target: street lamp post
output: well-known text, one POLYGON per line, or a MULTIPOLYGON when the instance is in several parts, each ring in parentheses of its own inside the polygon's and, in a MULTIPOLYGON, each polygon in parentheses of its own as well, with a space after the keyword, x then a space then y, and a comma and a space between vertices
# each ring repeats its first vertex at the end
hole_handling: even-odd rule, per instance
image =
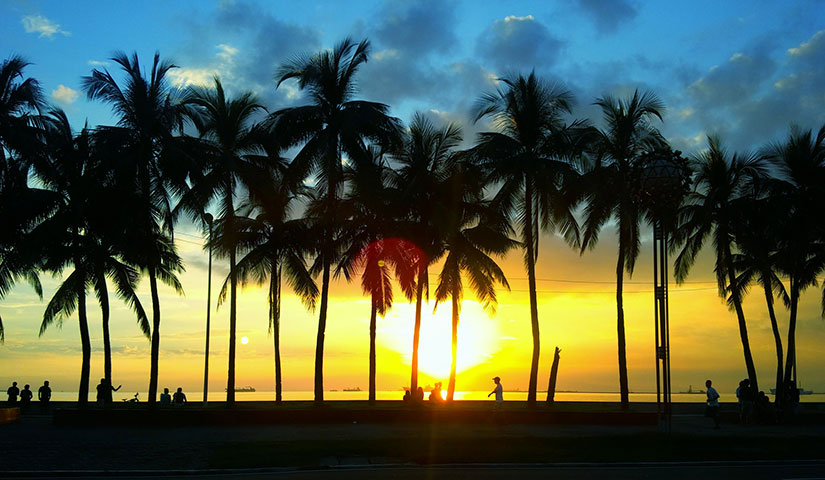
POLYGON ((657 411, 661 428, 669 432, 671 428, 672 409, 671 398, 670 338, 668 280, 668 240, 669 232, 673 227, 673 221, 689 181, 690 174, 686 163, 679 153, 668 149, 649 153, 644 160, 642 174, 642 201, 646 203, 652 218, 653 228, 653 263, 654 297, 655 301, 654 316, 656 370, 657 411))
POLYGON ((208 378, 209 356, 210 330, 211 295, 211 281, 212 259, 212 231, 214 217, 210 214, 206 212, 204 219, 208 226, 209 234, 208 233, 209 250, 208 269, 207 292, 206 328, 205 343, 205 361, 204 374, 203 397, 203 403, 206 407, 208 392, 208 378))

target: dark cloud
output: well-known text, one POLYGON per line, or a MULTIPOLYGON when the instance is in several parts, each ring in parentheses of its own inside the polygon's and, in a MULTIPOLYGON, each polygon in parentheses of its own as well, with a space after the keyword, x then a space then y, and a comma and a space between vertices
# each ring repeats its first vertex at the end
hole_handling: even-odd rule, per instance
POLYGON ((381 22, 375 31, 375 37, 382 46, 401 51, 409 55, 426 55, 432 52, 442 52, 449 51, 457 42, 457 38, 454 32, 456 3, 452 1, 434 0, 428 0, 421 2, 387 2, 379 16, 381 22))
POLYGON ((710 107, 734 104, 749 101, 773 75, 776 71, 776 63, 766 55, 741 53, 735 53, 724 64, 714 67, 704 76, 700 78, 688 87, 688 92, 701 107, 710 107))
POLYGON ((577 0, 577 4, 582 10, 584 14, 594 22, 596 28, 599 33, 615 33, 619 28, 623 24, 634 19, 638 13, 637 9, 624 0, 577 0))
POLYGON ((553 36, 546 26, 530 15, 521 17, 511 16, 497 20, 481 34, 477 42, 476 49, 480 56, 489 60, 499 73, 516 70, 546 69, 554 63, 564 45, 562 41, 553 36))

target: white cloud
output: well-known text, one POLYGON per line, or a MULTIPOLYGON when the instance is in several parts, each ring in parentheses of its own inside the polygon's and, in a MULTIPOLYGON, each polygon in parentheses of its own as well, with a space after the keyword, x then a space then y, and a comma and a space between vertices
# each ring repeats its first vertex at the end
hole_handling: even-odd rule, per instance
POLYGON ((792 48, 788 49, 788 54, 795 56, 804 56, 814 52, 817 50, 817 44, 822 41, 825 41, 825 30, 820 30, 807 42, 803 43, 797 47, 792 48))
POLYGON ((21 21, 27 33, 39 33, 39 37, 47 37, 51 38, 56 34, 69 35, 70 32, 61 29, 59 24, 53 22, 47 18, 40 15, 29 15, 23 17, 21 21))
POLYGON ((218 72, 217 70, 208 68, 177 68, 170 70, 167 74, 172 84, 178 88, 185 88, 191 85, 203 87, 208 87, 213 85, 213 78, 218 72))
POLYGON ((106 66, 110 63, 109 62, 96 60, 88 60, 87 63, 88 65, 93 66, 106 66))
POLYGON ((225 63, 233 63, 234 58, 240 51, 236 48, 226 44, 217 45, 218 52, 216 56, 219 60, 225 63))
POLYGON ((57 89, 52 91, 51 95, 56 101, 67 104, 71 104, 76 101, 79 96, 79 92, 64 85, 60 84, 57 89))

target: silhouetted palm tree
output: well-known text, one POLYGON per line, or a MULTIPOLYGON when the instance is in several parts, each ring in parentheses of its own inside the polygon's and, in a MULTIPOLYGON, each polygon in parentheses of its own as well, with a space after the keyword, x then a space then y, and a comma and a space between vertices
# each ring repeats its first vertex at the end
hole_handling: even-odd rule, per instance
POLYGON ((399 234, 414 245, 410 252, 415 284, 415 299, 416 303, 413 336, 410 392, 416 392, 418 385, 419 343, 422 312, 425 295, 429 297, 429 266, 443 256, 443 248, 433 223, 443 212, 443 206, 438 198, 440 184, 448 175, 448 167, 462 138, 461 128, 454 122, 437 129, 424 115, 416 113, 405 137, 401 150, 393 156, 398 167, 390 173, 389 183, 397 192, 397 200, 406 211, 398 213, 399 234))
POLYGON ((504 78, 498 79, 506 87, 481 97, 476 107, 475 122, 489 115, 499 132, 483 132, 472 153, 489 173, 489 182, 501 185, 494 202, 519 224, 528 280, 533 347, 528 388, 528 403, 535 406, 540 348, 539 325, 535 267, 541 230, 560 233, 571 246, 579 247, 579 228, 573 212, 579 196, 571 183, 579 176, 569 160, 580 153, 594 132, 581 120, 567 125, 562 115, 570 112, 572 95, 561 87, 543 82, 533 72, 528 77, 504 78))
POLYGON ((261 107, 252 93, 247 92, 234 99, 227 99, 220 79, 215 76, 213 89, 194 88, 184 103, 193 107, 187 113, 194 123, 204 144, 198 151, 202 171, 192 175, 192 187, 184 193, 176 209, 186 211, 198 220, 214 197, 218 199, 218 228, 220 241, 213 243, 218 247, 217 254, 229 257, 230 269, 230 315, 227 402, 232 403, 235 397, 235 365, 237 296, 236 259, 240 233, 236 215, 235 197, 239 188, 265 181, 268 177, 267 167, 256 163, 258 157, 248 158, 244 155, 257 149, 256 136, 252 134, 252 118, 261 107))
POLYGON ((143 249, 135 257, 141 260, 140 267, 148 272, 153 309, 148 402, 152 405, 156 403, 161 316, 157 280, 161 279, 179 290, 180 285, 174 275, 175 269, 181 267, 180 260, 167 256, 174 253, 173 244, 165 232, 171 232, 173 227, 169 193, 166 188, 171 178, 180 184, 188 173, 175 161, 185 157, 181 142, 174 135, 181 125, 182 108, 175 91, 168 85, 167 74, 175 65, 161 61, 158 52, 154 56, 152 67, 148 78, 144 77, 136 53, 129 57, 119 51, 110 59, 119 65, 125 76, 121 86, 107 70, 93 70, 91 75, 83 78, 82 85, 89 98, 110 104, 118 119, 118 127, 100 127, 97 134, 112 154, 113 166, 121 188, 138 191, 139 200, 132 205, 135 210, 132 240, 143 249))
POLYGON ((747 372, 754 391, 758 391, 757 377, 749 342, 746 322, 742 306, 742 289, 737 288, 737 273, 733 255, 735 234, 741 226, 742 213, 747 199, 743 196, 751 186, 753 179, 764 175, 763 164, 759 157, 749 154, 729 154, 716 137, 708 139, 708 149, 693 158, 695 177, 695 190, 689 194, 680 210, 678 227, 673 236, 674 244, 683 246, 674 263, 677 283, 684 281, 707 237, 711 235, 716 259, 715 270, 719 295, 723 298, 730 296, 729 302, 736 312, 747 372))
POLYGON ((460 163, 451 169, 451 173, 441 186, 442 213, 436 221, 446 254, 435 292, 435 306, 449 298, 452 306, 451 337, 451 365, 446 399, 451 402, 454 398, 457 363, 457 341, 459 317, 463 296, 463 282, 462 275, 466 275, 476 297, 487 311, 494 312, 497 304, 495 285, 498 284, 509 290, 509 285, 501 269, 490 255, 502 256, 519 243, 507 236, 511 229, 506 217, 499 216, 497 210, 489 208, 489 203, 482 200, 484 182, 477 169, 460 163))
POLYGON ((355 74, 368 57, 369 43, 366 39, 357 44, 347 38, 332 49, 309 56, 298 57, 279 68, 276 77, 279 85, 289 79, 297 79, 299 88, 309 94, 312 104, 289 108, 274 112, 272 119, 285 147, 304 145, 293 160, 294 169, 305 177, 310 174, 315 174, 315 183, 324 213, 317 224, 321 241, 317 263, 322 273, 322 280, 315 364, 315 401, 323 402, 323 352, 329 293, 330 267, 336 261, 334 247, 338 226, 331 222, 340 217, 334 213, 340 196, 344 179, 342 164, 345 155, 351 159, 366 152, 366 141, 388 146, 399 138, 400 126, 398 120, 388 115, 389 106, 382 104, 351 99, 356 91, 355 74))
POLYGON ((585 175, 587 186, 584 228, 582 239, 582 250, 595 248, 601 228, 611 219, 616 219, 618 234, 618 257, 616 267, 617 288, 616 292, 617 316, 618 359, 621 406, 625 409, 629 408, 629 392, 627 372, 626 343, 623 303, 623 277, 625 269, 632 276, 640 248, 639 230, 643 212, 638 202, 639 194, 639 169, 637 164, 642 154, 663 146, 664 141, 660 133, 650 122, 655 118, 661 119, 662 103, 653 93, 636 91, 631 98, 619 99, 608 95, 596 100, 596 105, 601 107, 605 126, 599 133, 595 146, 594 165, 585 175))

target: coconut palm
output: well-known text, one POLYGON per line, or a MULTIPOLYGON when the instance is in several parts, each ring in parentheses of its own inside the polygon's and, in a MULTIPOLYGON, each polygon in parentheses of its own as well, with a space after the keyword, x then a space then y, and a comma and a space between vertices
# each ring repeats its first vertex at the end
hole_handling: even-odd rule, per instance
MULTIPOLYGON (((796 329, 799 298, 806 288, 816 284, 818 276, 825 270, 825 229, 822 225, 820 207, 825 201, 825 125, 814 135, 811 130, 803 131, 794 127, 785 141, 774 144, 765 149, 764 154, 776 173, 774 199, 789 208, 781 216, 781 232, 779 238, 779 267, 789 278, 789 324, 784 379, 786 385, 796 385, 796 329)), ((825 315, 825 293, 823 299, 823 315, 825 315)))
POLYGON ((308 93, 312 104, 275 111, 271 118, 286 148, 303 145, 293 160, 294 170, 304 177, 314 173, 315 183, 324 214, 318 218, 317 226, 321 242, 316 263, 322 275, 322 280, 315 364, 315 401, 323 402, 323 354, 329 291, 330 268, 335 260, 336 231, 340 227, 332 222, 339 217, 335 212, 344 180, 342 163, 345 156, 352 159, 365 153, 367 141, 386 146, 395 143, 399 137, 400 125, 398 120, 388 115, 389 106, 383 104, 352 99, 356 92, 355 75, 361 65, 367 61, 370 44, 366 39, 357 44, 347 38, 332 49, 309 56, 300 56, 281 66, 276 74, 278 85, 290 79, 296 79, 300 89, 308 93))
POLYGON ((490 255, 502 256, 519 243, 509 238, 510 228, 506 218, 490 207, 488 202, 482 200, 482 193, 485 182, 476 168, 463 164, 458 164, 452 168, 449 177, 440 185, 442 212, 436 223, 446 254, 435 292, 435 306, 449 298, 451 302, 451 365, 446 399, 451 402, 454 398, 456 380, 458 329, 460 311, 463 298, 464 287, 462 275, 466 275, 473 292, 486 311, 494 313, 497 303, 495 287, 497 283, 509 291, 509 285, 501 269, 490 255))
POLYGON ((694 180, 695 190, 689 194, 680 210, 678 226, 673 237, 674 244, 683 246, 674 263, 674 272, 677 282, 684 282, 707 237, 711 236, 716 259, 715 270, 719 295, 725 299, 729 294, 729 303, 736 312, 746 368, 754 391, 758 391, 757 377, 748 338, 747 326, 742 306, 742 289, 737 287, 737 270, 734 263, 735 233, 741 226, 742 213, 746 203, 744 195, 751 186, 753 179, 764 175, 764 166, 759 157, 751 154, 729 154, 718 138, 708 137, 708 149, 692 158, 695 174, 694 180))
POLYGON ((582 120, 567 124, 562 115, 570 113, 572 94, 557 85, 547 84, 531 72, 530 76, 498 79, 505 87, 481 97, 476 107, 475 122, 488 116, 499 131, 481 133, 480 138, 472 153, 489 173, 489 182, 502 185, 496 195, 495 201, 519 226, 527 271, 533 344, 528 391, 528 403, 535 406, 540 349, 539 320, 536 287, 535 263, 538 257, 539 231, 559 232, 571 246, 578 247, 580 243, 578 224, 573 213, 578 197, 572 184, 578 176, 569 160, 581 153, 593 131, 582 120))
POLYGON ((443 256, 442 244, 438 238, 438 233, 433 223, 444 209, 437 199, 439 184, 447 177, 455 150, 462 141, 462 131, 456 123, 450 123, 438 128, 422 114, 416 114, 411 123, 400 150, 393 155, 397 168, 389 172, 389 184, 397 192, 395 196, 404 211, 397 213, 399 234, 411 243, 409 252, 415 283, 415 311, 411 365, 410 391, 415 392, 418 387, 419 344, 422 313, 425 297, 429 295, 429 266, 443 256))
POLYGON ((168 72, 176 66, 161 60, 157 52, 154 57, 149 77, 144 77, 137 55, 128 56, 120 51, 111 58, 121 69, 125 77, 121 86, 107 70, 93 69, 91 76, 83 77, 82 84, 89 99, 109 103, 118 118, 116 127, 99 127, 100 146, 110 152, 120 188, 137 191, 139 201, 133 202, 134 220, 132 240, 144 250, 134 255, 141 260, 140 267, 148 273, 153 308, 148 402, 154 406, 157 392, 161 313, 157 282, 159 278, 177 289, 180 285, 174 275, 181 261, 167 255, 175 253, 169 235, 173 227, 169 193, 167 187, 170 181, 182 182, 187 173, 183 162, 176 162, 186 157, 180 140, 173 135, 181 125, 182 108, 176 91, 171 88, 167 79, 168 72))
POLYGON ((183 103, 191 108, 186 112, 197 128, 202 143, 198 151, 201 164, 199 170, 191 175, 192 188, 186 188, 175 212, 187 212, 197 219, 201 218, 206 208, 213 199, 218 198, 219 219, 216 224, 220 232, 220 242, 216 242, 218 254, 229 258, 230 270, 230 315, 227 394, 227 402, 234 403, 235 391, 235 372, 237 281, 236 262, 239 237, 239 226, 236 220, 236 197, 239 188, 262 182, 268 177, 267 167, 257 163, 258 157, 249 158, 244 155, 253 152, 257 147, 252 120, 254 115, 263 108, 252 93, 248 92, 228 100, 219 77, 214 77, 214 88, 194 88, 183 103))
POLYGON ((632 275, 640 249, 640 224, 644 213, 637 201, 639 197, 639 169, 637 165, 643 153, 663 146, 664 141, 660 133, 651 123, 654 118, 661 120, 662 102, 652 93, 635 91, 632 97, 622 99, 607 95, 600 98, 594 103, 602 108, 604 128, 599 131, 594 148, 594 162, 583 178, 586 184, 584 228, 581 245, 582 250, 595 248, 601 229, 610 219, 616 219, 618 235, 618 256, 616 266, 617 287, 616 291, 618 356, 621 407, 626 410, 629 406, 625 327, 623 303, 623 277, 625 271, 632 275))

